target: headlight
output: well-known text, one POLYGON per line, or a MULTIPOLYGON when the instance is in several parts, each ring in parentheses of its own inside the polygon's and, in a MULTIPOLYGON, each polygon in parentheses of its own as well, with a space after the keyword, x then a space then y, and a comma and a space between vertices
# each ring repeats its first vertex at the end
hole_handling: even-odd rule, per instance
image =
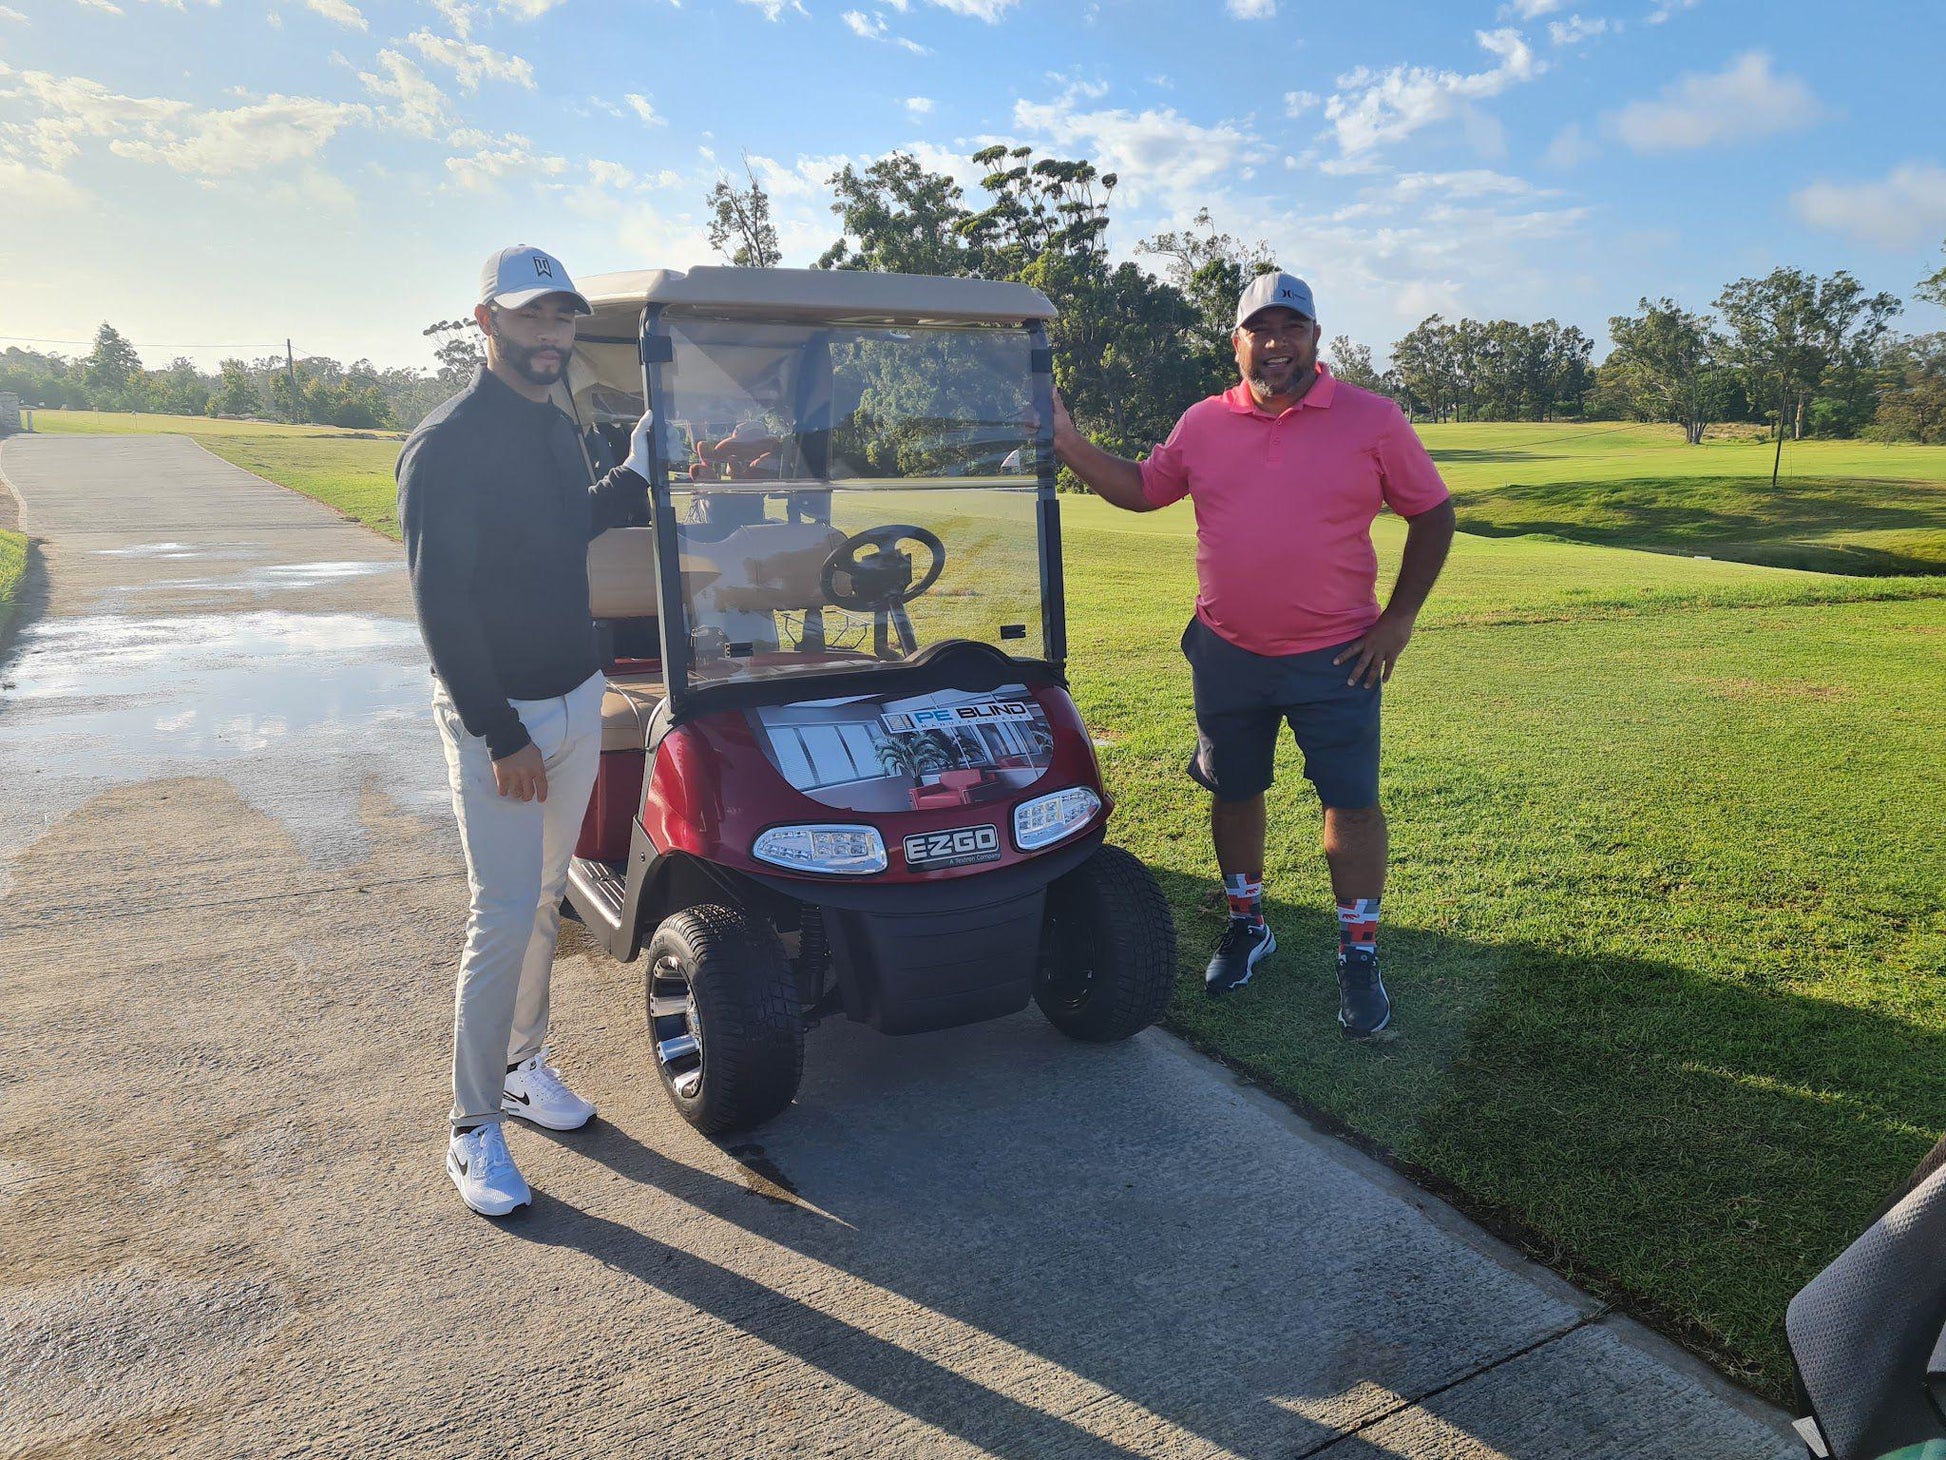
POLYGON ((801 825, 771 828, 758 837, 752 849, 753 857, 783 868, 841 875, 866 875, 886 870, 888 859, 880 832, 869 826, 837 825, 801 825))
POLYGON ((1027 801, 1014 808, 1013 821, 1015 842, 1023 850, 1036 850, 1065 838, 1089 823, 1101 809, 1100 798, 1089 788, 1074 787, 1027 801))

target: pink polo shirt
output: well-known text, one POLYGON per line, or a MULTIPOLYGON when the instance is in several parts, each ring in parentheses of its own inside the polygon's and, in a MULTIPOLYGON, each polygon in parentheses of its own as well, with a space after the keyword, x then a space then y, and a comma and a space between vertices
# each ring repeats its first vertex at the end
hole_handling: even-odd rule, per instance
POLYGON ((1245 383, 1189 407, 1163 444, 1141 464, 1144 495, 1157 508, 1191 496, 1197 520, 1198 617, 1225 640, 1255 653, 1278 656, 1329 647, 1358 637, 1378 619, 1377 562, 1369 527, 1383 506, 1407 518, 1438 507, 1449 494, 1427 452, 1393 400, 1336 380, 1321 362, 1318 379, 1296 406, 1274 416, 1259 408, 1245 383))

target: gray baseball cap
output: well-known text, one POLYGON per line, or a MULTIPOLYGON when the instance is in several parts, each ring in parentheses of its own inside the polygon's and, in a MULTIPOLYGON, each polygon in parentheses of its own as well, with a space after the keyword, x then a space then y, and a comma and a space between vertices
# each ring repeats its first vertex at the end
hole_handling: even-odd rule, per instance
POLYGON ((560 261, 543 250, 519 243, 500 250, 487 259, 482 268, 480 302, 516 309, 549 294, 566 294, 574 301, 578 314, 592 314, 592 308, 576 288, 560 261))
POLYGON ((1310 286, 1292 274, 1280 272, 1260 274, 1244 289, 1238 301, 1235 322, 1239 328, 1253 315, 1262 310, 1275 307, 1287 308, 1315 321, 1316 311, 1310 286))

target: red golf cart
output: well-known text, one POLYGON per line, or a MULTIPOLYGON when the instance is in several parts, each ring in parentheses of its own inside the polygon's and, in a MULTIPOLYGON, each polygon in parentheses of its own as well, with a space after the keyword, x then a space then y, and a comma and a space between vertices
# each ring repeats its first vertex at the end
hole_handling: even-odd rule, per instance
POLYGON ((1016 284, 836 271, 703 268, 608 275, 583 282, 595 312, 581 331, 564 401, 587 426, 624 438, 646 400, 656 414, 651 527, 611 530, 590 547, 591 600, 607 668, 601 771, 569 878, 569 908, 619 960, 646 958, 647 1011, 656 1067, 680 1112, 714 1135, 756 1126, 790 1103, 800 1080, 806 1025, 831 1012, 901 1035, 994 1018, 1036 1002, 1058 1029, 1083 1041, 1124 1040, 1160 1017, 1174 985, 1176 940, 1169 907, 1145 866, 1103 839, 1112 804, 1102 787, 1091 741, 1067 691, 1059 515, 1051 447, 1051 365, 1043 328, 1055 310, 1038 291, 1016 284))

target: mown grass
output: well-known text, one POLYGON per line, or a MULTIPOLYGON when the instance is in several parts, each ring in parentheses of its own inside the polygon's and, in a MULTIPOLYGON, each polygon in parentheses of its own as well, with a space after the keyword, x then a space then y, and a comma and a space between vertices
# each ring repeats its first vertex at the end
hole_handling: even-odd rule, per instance
POLYGON ((24 534, 0 529, 0 645, 5 645, 18 606, 19 596, 24 585, 28 558, 28 541, 24 534))
POLYGON ((1177 910, 1184 968, 1171 1022, 1199 1043, 1525 1232, 1539 1257, 1657 1319, 1751 1385, 1781 1398, 1788 1378, 1780 1324, 1789 1295, 1841 1248, 1946 1126, 1946 854, 1938 834, 1946 792, 1934 745, 1946 690, 1946 584, 1878 581, 1820 578, 1827 600, 1802 602, 1802 575, 1550 544, 1460 540, 1451 569, 1388 694, 1384 794, 1395 832, 1382 944, 1399 1013, 1397 1037, 1378 1047, 1348 1045, 1335 1030, 1334 927, 1314 801, 1289 744, 1280 751, 1267 890, 1281 950, 1245 995, 1213 1005, 1200 994, 1200 965, 1221 926, 1200 905, 1215 883, 1203 798, 1181 772, 1193 736, 1188 678, 1175 646, 1194 588, 1186 535, 1174 560, 1129 559, 1129 535, 1096 535, 1082 522, 1070 539, 1076 696, 1090 725, 1110 740, 1103 768, 1120 802, 1116 835, 1158 870, 1177 910), (1645 582, 1650 604, 1569 602, 1557 569, 1571 557, 1645 582), (1532 557, 1524 616, 1492 601, 1481 557, 1532 557))
MULTIPOLYGON (((1119 804, 1114 835, 1157 869, 1183 931, 1177 1030, 1512 1228, 1561 1271, 1648 1314, 1755 1388, 1782 1398, 1788 1377, 1781 1319, 1789 1295, 1848 1242, 1946 1125, 1946 776, 1936 745, 1946 706, 1946 576, 1833 576, 1694 556, 1464 532, 1387 698, 1384 792, 1395 831, 1382 946, 1398 1007, 1397 1037, 1372 1047, 1345 1043, 1335 1026, 1334 927, 1312 798, 1288 744, 1280 751, 1267 889, 1281 949, 1249 991, 1218 1005, 1201 997, 1200 965, 1219 927, 1199 906, 1214 882, 1203 797, 1180 769, 1192 736, 1188 677, 1175 644, 1194 598, 1193 523, 1187 508, 1131 517, 1090 499, 1064 499, 1073 681, 1119 804)), ((1543 461, 1533 438, 1577 427, 1439 427, 1427 433, 1461 495, 1464 526, 1509 483, 1659 481, 1666 504, 1732 534, 1764 445, 1687 448, 1673 432, 1625 427, 1612 462, 1561 438, 1543 461)), ((389 531, 391 443, 334 442, 295 427, 199 434, 228 458, 322 498, 389 531)), ((1822 454, 1814 477, 1946 481, 1946 451, 1846 446, 1822 454)), ((1768 499, 1779 543, 1796 511, 1806 535, 1847 529, 1821 487, 1768 499)), ((1564 525, 1632 542, 1626 512, 1564 525)), ((1387 517, 1375 532, 1389 583, 1403 531, 1387 517)), ((1633 532, 1676 531, 1634 506, 1633 532)))
POLYGON ((1470 531, 1495 535, 1542 534, 1578 541, 1829 572, 1876 574, 1946 573, 1946 453, 1932 447, 1835 441, 1786 442, 1778 486, 1770 486, 1774 442, 1721 438, 1690 447, 1673 426, 1464 424, 1422 427, 1422 436, 1460 500, 1462 523, 1470 531))

